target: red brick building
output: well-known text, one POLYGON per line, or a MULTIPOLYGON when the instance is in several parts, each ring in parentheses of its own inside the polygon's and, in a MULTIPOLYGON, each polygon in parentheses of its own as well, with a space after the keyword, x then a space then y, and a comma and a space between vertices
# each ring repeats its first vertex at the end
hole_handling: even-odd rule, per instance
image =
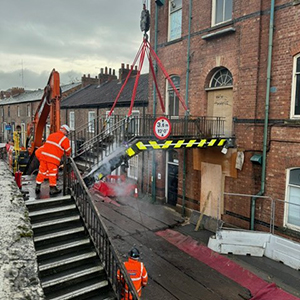
MULTIPOLYGON (((269 1, 255 0, 214 0, 198 1, 167 0, 165 1, 151 1, 151 43, 158 55, 186 102, 192 116, 217 116, 225 118, 224 135, 235 137, 235 147, 229 149, 226 155, 216 148, 187 150, 185 155, 182 149, 172 153, 162 152, 157 155, 156 184, 156 195, 171 204, 176 204, 178 209, 187 213, 201 210, 210 190, 211 196, 206 205, 205 214, 240 227, 267 231, 274 218, 275 231, 296 238, 300 238, 300 206, 289 204, 294 203, 300 205, 300 135, 299 131, 300 105, 300 38, 299 33, 300 1, 286 0, 269 1), (169 202, 170 175, 164 176, 175 170, 178 174, 177 204, 169 202), (249 196, 228 195, 227 193, 245 194, 249 196), (267 198, 250 197, 259 194, 267 198)), ((184 115, 185 112, 169 87, 161 71, 158 71, 158 81, 165 100, 168 115, 184 115)), ((149 113, 153 113, 153 100, 149 105, 149 113)), ((155 114, 162 114, 160 107, 156 106, 155 114)))

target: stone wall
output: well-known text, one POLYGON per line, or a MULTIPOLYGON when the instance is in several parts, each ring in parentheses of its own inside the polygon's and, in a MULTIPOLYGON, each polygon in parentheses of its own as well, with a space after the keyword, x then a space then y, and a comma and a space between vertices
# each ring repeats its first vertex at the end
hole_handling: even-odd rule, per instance
POLYGON ((4 162, 0 160, 0 175, 1 179, 0 184, 1 195, 0 200, 0 299, 5 300, 23 300, 27 299, 36 300, 44 299, 44 295, 40 283, 38 275, 38 268, 33 240, 33 234, 26 206, 23 197, 15 183, 14 179, 4 162))

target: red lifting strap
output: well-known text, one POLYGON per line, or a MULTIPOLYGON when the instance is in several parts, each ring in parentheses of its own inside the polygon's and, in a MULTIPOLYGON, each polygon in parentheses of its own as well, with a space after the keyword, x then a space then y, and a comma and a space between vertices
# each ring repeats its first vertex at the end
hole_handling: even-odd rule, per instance
POLYGON ((155 85, 155 87, 159 97, 160 103, 163 113, 165 113, 165 108, 161 94, 158 88, 157 80, 156 75, 154 69, 153 63, 151 58, 148 53, 147 53, 149 61, 150 68, 153 78, 155 85))
POLYGON ((152 58, 153 57, 162 71, 165 77, 168 81, 182 105, 186 112, 188 109, 184 101, 180 95, 178 91, 162 63, 148 41, 144 39, 137 53, 133 63, 129 72, 118 94, 108 115, 108 119, 112 114, 119 98, 127 83, 131 75, 134 66, 139 58, 139 65, 134 85, 130 106, 128 114, 128 118, 132 114, 132 110, 134 105, 134 101, 136 96, 138 83, 146 54, 149 60, 149 64, 156 90, 157 91, 160 103, 163 113, 165 113, 165 108, 163 100, 161 94, 159 90, 156 76, 153 65, 152 58))

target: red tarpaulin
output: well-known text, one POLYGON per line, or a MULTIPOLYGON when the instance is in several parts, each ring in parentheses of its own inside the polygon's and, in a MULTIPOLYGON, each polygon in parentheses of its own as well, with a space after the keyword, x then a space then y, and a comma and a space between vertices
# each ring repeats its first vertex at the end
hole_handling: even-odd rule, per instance
POLYGON ((168 229, 166 230, 155 233, 191 256, 209 266, 225 276, 236 282, 242 286, 250 290, 253 297, 251 300, 298 300, 300 299, 280 289, 273 283, 270 284, 226 257, 222 256, 205 246, 200 244, 195 240, 178 232, 168 229))

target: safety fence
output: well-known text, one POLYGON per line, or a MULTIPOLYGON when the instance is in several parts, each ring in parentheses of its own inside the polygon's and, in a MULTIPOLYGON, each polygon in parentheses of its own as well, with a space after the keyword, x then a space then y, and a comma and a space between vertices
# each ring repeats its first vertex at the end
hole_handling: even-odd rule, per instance
MULTIPOLYGON (((235 219, 239 222, 251 223, 251 219, 252 217, 255 225, 255 230, 260 230, 261 226, 268 228, 269 232, 273 234, 280 228, 289 229, 294 230, 292 229, 300 228, 300 202, 296 203, 291 201, 287 201, 279 199, 275 199, 269 196, 262 196, 246 194, 230 193, 224 192, 224 204, 222 204, 219 196, 218 207, 224 207, 223 212, 225 216, 229 216, 235 219), (251 204, 255 206, 255 215, 251 217, 251 204), (248 212, 241 216, 241 211, 248 212)), ((224 225, 222 228, 225 229, 224 225)))
POLYGON ((73 159, 72 158, 65 164, 68 168, 64 168, 64 194, 69 194, 74 198, 83 221, 98 254, 100 259, 101 260, 106 271, 107 276, 119 300, 124 292, 124 285, 128 285, 128 290, 132 297, 131 299, 140 299, 130 278, 127 273, 123 263, 108 234, 108 230, 103 222, 99 213, 93 202, 89 191, 85 184, 73 159), (117 278, 118 270, 120 272, 122 279, 120 282, 117 278))

